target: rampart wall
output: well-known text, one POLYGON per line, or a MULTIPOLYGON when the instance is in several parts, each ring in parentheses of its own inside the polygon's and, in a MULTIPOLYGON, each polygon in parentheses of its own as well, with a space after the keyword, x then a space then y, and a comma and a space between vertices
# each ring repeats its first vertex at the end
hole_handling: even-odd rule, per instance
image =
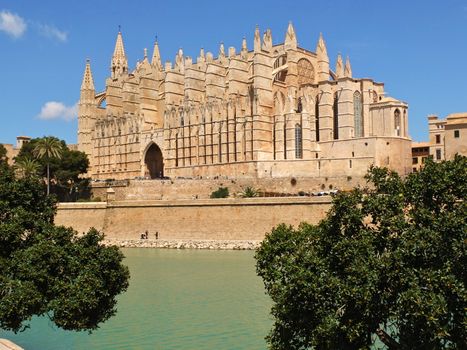
POLYGON ((291 195, 307 194, 335 189, 348 190, 360 185, 365 185, 367 181, 359 177, 350 177, 333 177, 311 178, 294 177, 282 178, 237 178, 217 177, 217 179, 180 178, 145 180, 131 180, 112 183, 98 182, 93 184, 92 190, 93 196, 105 201, 109 185, 115 192, 115 200, 119 201, 132 200, 169 200, 208 199, 213 191, 221 187, 227 187, 231 197, 239 197, 246 187, 251 187, 261 193, 267 192, 271 196, 277 197, 291 195))
POLYGON ((331 202, 330 196, 322 197, 300 197, 266 198, 187 200, 165 201, 117 201, 109 203, 63 203, 59 204, 55 221, 57 225, 71 226, 80 233, 87 231, 91 226, 104 232, 108 239, 138 239, 142 233, 148 230, 150 239, 154 239, 154 235, 158 231, 160 239, 201 240, 262 240, 267 232, 280 223, 284 223, 296 226, 301 222, 318 223, 330 208, 331 202))

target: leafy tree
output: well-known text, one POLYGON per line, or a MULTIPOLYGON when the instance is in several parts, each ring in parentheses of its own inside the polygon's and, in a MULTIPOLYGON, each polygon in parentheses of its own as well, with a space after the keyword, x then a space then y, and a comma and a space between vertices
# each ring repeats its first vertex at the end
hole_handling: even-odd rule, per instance
MULTIPOLYGON (((87 172, 89 164, 86 154, 82 152, 68 149, 65 141, 60 141, 61 147, 61 158, 50 158, 48 163, 45 158, 37 159, 41 165, 40 175, 47 177, 47 164, 49 164, 49 173, 51 181, 50 188, 50 193, 56 194, 60 201, 75 201, 81 197, 87 198, 90 194, 89 185, 89 179, 82 176, 87 172)), ((16 158, 16 162, 25 158, 34 158, 34 151, 41 139, 33 139, 22 147, 19 154, 16 158)))
POLYGON ((420 172, 411 174, 405 180, 387 169, 371 168, 367 177, 372 186, 362 190, 356 189, 349 193, 339 193, 334 198, 332 208, 325 219, 316 226, 303 224, 296 229, 281 224, 268 234, 256 253, 257 272, 263 279, 267 291, 274 303, 272 310, 275 324, 267 339, 272 349, 368 349, 377 337, 390 349, 467 349, 467 234, 465 197, 467 193, 467 157, 456 156, 453 161, 447 161, 437 164, 429 160, 420 172))
POLYGON ((3 144, 0 144, 0 163, 7 163, 8 159, 7 155, 7 151, 3 144))
POLYGON ((54 137, 45 137, 38 140, 33 151, 35 157, 40 159, 44 159, 46 163, 47 173, 47 196, 50 192, 50 163, 51 159, 56 158, 61 158, 62 151, 63 149, 62 145, 58 139, 54 137))
POLYGON ((55 197, 46 195, 43 185, 34 177, 15 178, 13 170, 6 166, 1 166, 0 171, 0 328, 17 332, 26 328, 31 317, 35 315, 47 315, 57 326, 67 330, 94 330, 116 312, 116 296, 128 288, 129 271, 122 263, 123 256, 117 247, 106 247, 101 244, 103 235, 94 229, 80 236, 70 228, 53 226, 53 219, 55 212, 55 197))
POLYGON ((40 165, 36 160, 29 158, 25 157, 20 159, 16 162, 14 167, 19 177, 26 177, 37 176, 39 173, 40 169, 40 165))
POLYGON ((217 190, 212 192, 210 196, 210 198, 225 198, 229 197, 229 191, 227 187, 219 187, 217 190))

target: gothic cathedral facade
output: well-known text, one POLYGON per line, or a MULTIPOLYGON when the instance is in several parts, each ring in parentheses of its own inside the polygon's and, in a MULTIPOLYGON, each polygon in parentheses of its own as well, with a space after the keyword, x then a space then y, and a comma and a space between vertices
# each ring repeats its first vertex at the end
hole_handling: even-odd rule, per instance
POLYGON ((233 46, 226 50, 221 43, 217 57, 202 49, 196 60, 185 56, 180 48, 173 65, 169 62, 162 64, 158 44, 155 43, 152 57, 148 57, 146 50, 143 59, 133 71, 129 69, 121 32, 118 33, 114 52, 111 62, 111 75, 106 81, 105 91, 96 93, 89 60, 86 64, 80 95, 78 122, 78 149, 85 152, 90 160, 90 176, 94 179, 129 179, 142 176, 151 178, 170 177, 212 178, 217 176, 267 178, 302 177, 323 178, 363 177, 371 164, 388 167, 404 175, 411 170, 411 143, 408 133, 408 107, 406 103, 385 95, 384 85, 367 78, 353 78, 349 58, 344 62, 338 54, 335 70, 331 69, 325 43, 321 34, 315 52, 299 47, 293 26, 289 23, 283 43, 274 45, 270 29, 261 36, 259 29, 255 29, 253 50, 249 50, 245 38, 238 53, 233 46))

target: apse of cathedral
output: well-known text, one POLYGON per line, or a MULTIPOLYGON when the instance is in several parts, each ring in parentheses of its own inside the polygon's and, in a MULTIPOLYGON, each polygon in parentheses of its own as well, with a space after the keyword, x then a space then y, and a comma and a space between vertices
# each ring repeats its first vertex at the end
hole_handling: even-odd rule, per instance
POLYGON ((179 50, 173 62, 162 63, 157 41, 149 58, 145 48, 143 59, 137 63, 134 71, 129 69, 121 31, 118 34, 104 91, 96 93, 89 60, 87 61, 81 87, 78 121, 78 148, 86 153, 90 160, 90 176, 95 179, 129 179, 137 177, 159 178, 165 177, 213 178, 221 176, 229 177, 278 178, 295 177, 328 178, 363 177, 371 164, 388 167, 404 175, 411 171, 411 143, 408 133, 408 107, 405 102, 386 96, 383 84, 370 79, 353 77, 350 60, 337 55, 335 69, 331 69, 325 42, 321 34, 314 52, 298 46, 295 31, 290 22, 283 43, 273 45, 272 32, 268 29, 261 35, 258 26, 254 32, 253 49, 249 48, 245 37, 239 50, 234 47, 225 48, 221 42, 217 55, 201 50, 196 60, 183 54, 183 49, 179 50))

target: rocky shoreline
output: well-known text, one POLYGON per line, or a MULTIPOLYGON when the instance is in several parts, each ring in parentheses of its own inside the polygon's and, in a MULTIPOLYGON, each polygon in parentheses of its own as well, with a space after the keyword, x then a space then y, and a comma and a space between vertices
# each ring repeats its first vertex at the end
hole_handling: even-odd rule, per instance
POLYGON ((177 240, 175 239, 171 240, 157 239, 159 240, 151 239, 135 239, 131 240, 125 239, 120 240, 116 239, 107 239, 103 241, 103 245, 115 245, 124 248, 148 248, 171 249, 199 249, 222 250, 253 250, 260 246, 261 241, 243 240, 177 240))

